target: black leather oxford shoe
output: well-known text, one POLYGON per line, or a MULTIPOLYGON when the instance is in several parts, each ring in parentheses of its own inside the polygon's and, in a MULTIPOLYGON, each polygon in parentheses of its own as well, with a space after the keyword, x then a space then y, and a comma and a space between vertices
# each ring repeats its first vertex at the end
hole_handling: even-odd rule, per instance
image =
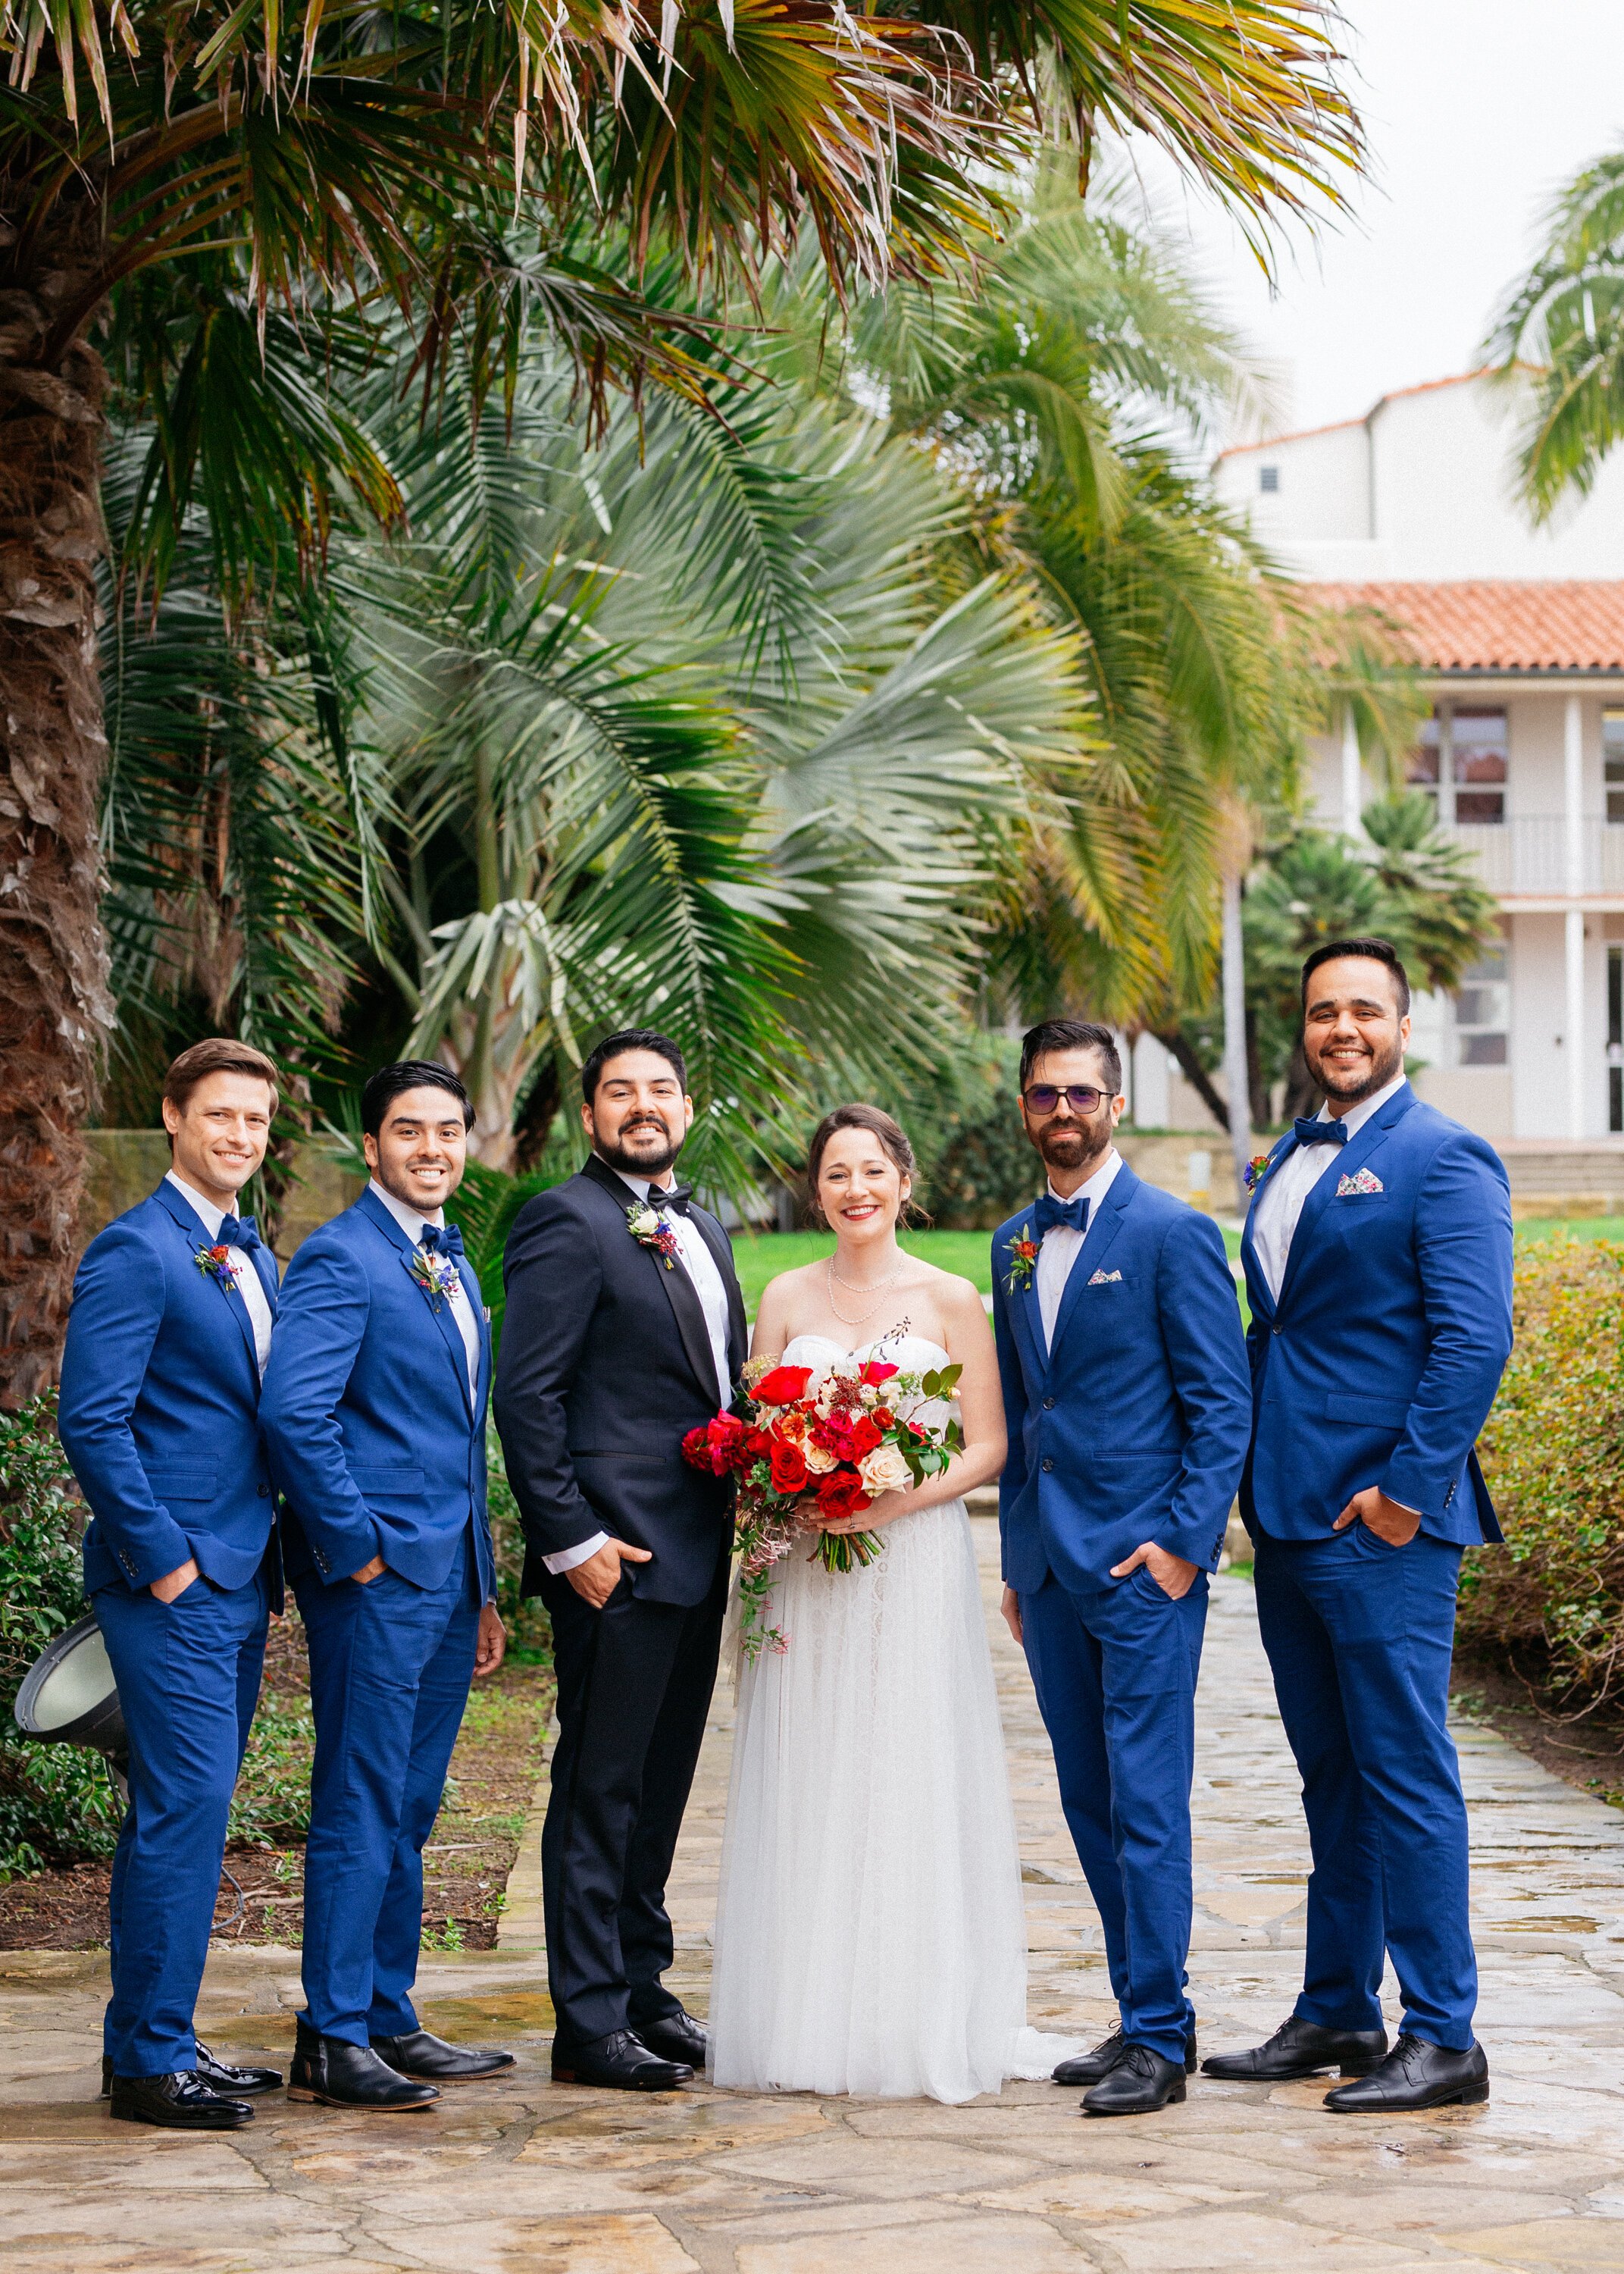
MULTIPOLYGON (((243 2097, 277 2089, 283 2083, 282 2073, 271 2067, 239 2067, 220 2060, 200 2039, 196 2041, 196 2073, 200 2082, 217 2095, 243 2097)), ((109 2097, 113 2074, 112 2057, 102 2054, 101 2097, 109 2097)))
POLYGON ((1442 2105, 1485 2103, 1490 2096, 1488 2063, 1482 2047, 1475 2043, 1463 2052, 1438 2047, 1410 2034, 1402 2034, 1381 2064, 1357 2080, 1336 2086, 1325 2097, 1324 2107, 1336 2112, 1384 2113, 1426 2109, 1442 2105))
MULTIPOLYGON (((1101 2082, 1123 2059, 1127 2044, 1119 2027, 1086 2054, 1070 2058, 1058 2064, 1052 2074, 1054 2082, 1066 2087, 1087 2086, 1101 2082)), ((1187 2076, 1196 2073, 1198 2054, 1196 2035, 1192 2030, 1185 2041, 1184 2072, 1187 2076)))
POLYGON ((225 2131, 239 2129, 253 2121, 254 2111, 246 2101, 221 2097, 201 2082, 194 2070, 132 2079, 113 2076, 110 2088, 110 2115, 117 2120, 147 2123, 165 2128, 194 2131, 225 2131))
POLYGON ((1336 2067, 1345 2079, 1360 2077, 1375 2068, 1387 2052, 1386 2029, 1361 2032, 1330 2029, 1293 2015, 1263 2045, 1243 2052, 1210 2057, 1201 2064, 1202 2074, 1224 2081, 1278 2082, 1312 2076, 1336 2067))
POLYGON ((412 2112, 433 2105, 440 2095, 431 2083, 402 2076, 372 2048, 316 2032, 301 2014, 297 2020, 295 2052, 288 2086, 288 2098, 377 2112, 412 2112))
POLYGON ((1081 2111, 1086 2116, 1129 2115, 1157 2111, 1170 2103, 1183 2103, 1186 2097, 1185 2071, 1181 2064, 1166 2059, 1152 2049, 1132 2041, 1125 2042, 1122 2056, 1106 2076, 1082 2097, 1081 2111))
POLYGON ((371 2039, 371 2049, 398 2074, 437 2084, 476 2081, 515 2065, 515 2055, 503 2050, 463 2048, 444 2042, 424 2029, 397 2036, 371 2039))
POLYGON ((709 2046, 704 2025, 680 2007, 673 2014, 650 2020, 635 2020, 632 2024, 635 2034, 650 2051, 664 2059, 690 2067, 696 2074, 704 2071, 709 2046))
POLYGON ((691 2064, 658 2058, 632 2030, 620 2030, 575 2045, 555 2039, 552 2055, 553 2081, 608 2089, 652 2092, 674 2090, 691 2082, 695 2073, 691 2064))

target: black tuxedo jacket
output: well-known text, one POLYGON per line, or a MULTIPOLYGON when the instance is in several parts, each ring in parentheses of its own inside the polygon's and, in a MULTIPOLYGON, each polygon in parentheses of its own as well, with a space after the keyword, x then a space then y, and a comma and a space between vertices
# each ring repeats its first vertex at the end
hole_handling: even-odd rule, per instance
MULTIPOLYGON (((530 1201, 515 1220, 503 1259, 507 1305, 492 1401, 508 1477, 522 1515, 528 1549, 521 1587, 526 1595, 544 1592, 544 1558, 581 1544, 600 1530, 651 1552, 651 1562, 624 1566, 623 1581, 643 1600, 694 1606, 707 1595, 732 1525, 733 1487, 684 1463, 681 1439, 718 1411, 717 1374, 700 1300, 680 1259, 671 1266, 630 1235, 627 1215, 635 1195, 595 1155, 577 1175, 530 1201)), ((694 1204, 689 1214, 715 1257, 730 1299, 729 1367, 736 1382, 748 1350, 745 1315, 727 1235, 716 1218, 694 1204)))

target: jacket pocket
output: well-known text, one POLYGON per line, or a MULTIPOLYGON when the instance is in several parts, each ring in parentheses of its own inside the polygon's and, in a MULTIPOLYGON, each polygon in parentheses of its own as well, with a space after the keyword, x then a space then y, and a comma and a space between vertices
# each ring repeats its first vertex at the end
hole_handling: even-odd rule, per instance
POLYGON ((208 1502, 218 1496, 218 1469, 214 1467, 160 1467, 148 1469, 145 1472, 154 1498, 162 1502, 208 1502))
POLYGON ((1375 1427, 1402 1430, 1407 1423, 1410 1401, 1355 1394, 1337 1394, 1326 1397, 1322 1408, 1327 1418, 1360 1423, 1375 1427))
POLYGON ((422 1495, 425 1488, 425 1474, 421 1466, 387 1465, 358 1465, 350 1470, 351 1480, 362 1495, 394 1497, 422 1495))

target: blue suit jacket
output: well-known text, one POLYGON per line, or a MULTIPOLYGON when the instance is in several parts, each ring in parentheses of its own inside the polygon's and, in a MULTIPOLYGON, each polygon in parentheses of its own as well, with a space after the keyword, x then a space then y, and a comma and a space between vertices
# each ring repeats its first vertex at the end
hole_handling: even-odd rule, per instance
MULTIPOLYGON (((257 1573, 271 1541, 274 1503, 258 1421, 260 1389, 252 1324, 244 1299, 198 1268, 196 1253, 209 1244, 206 1227, 181 1193, 165 1180, 154 1194, 105 1228, 87 1247, 77 1274, 63 1363, 58 1421, 60 1438, 93 1516, 84 1546, 86 1593, 119 1582, 135 1592, 193 1557, 207 1577, 223 1588, 244 1585, 257 1573)), ((251 1257, 274 1314, 278 1290, 274 1260, 263 1246, 251 1257)))
POLYGON ((327 1584, 348 1577, 380 1554, 389 1569, 420 1587, 437 1587, 447 1577, 472 1515, 483 1600, 496 1592, 486 1507, 485 1419, 490 1378, 490 1342, 478 1280, 465 1259, 460 1268, 463 1295, 480 1329, 477 1391, 470 1397, 465 1347, 450 1298, 434 1304, 410 1272, 414 1245, 371 1191, 302 1243, 289 1266, 260 1407, 273 1473, 289 1504, 284 1514, 284 1553, 290 1577, 318 1571, 327 1584))
MULTIPOLYGON (((1268 1291, 1254 1246, 1252 1220, 1268 1173, 1255 1189, 1243 1248, 1252 1318, 1249 1337, 1256 1421, 1241 1501, 1247 1525, 1284 1540, 1321 1539, 1353 1494, 1373 1485, 1420 1514, 1424 1531, 1462 1546, 1502 1537, 1473 1449, 1512 1346, 1513 1237, 1506 1169, 1487 1142, 1418 1100, 1407 1082, 1337 1153, 1304 1201, 1277 1303, 1268 1291), (1338 1190, 1354 1179, 1375 1189, 1338 1190)), ((1270 1169, 1297 1148, 1289 1132, 1270 1151, 1270 1169)))
POLYGON ((1244 1462, 1250 1424, 1250 1401, 1237 1289, 1219 1230, 1210 1220, 1139 1178, 1124 1162, 1093 1217, 1067 1281, 1050 1350, 1046 1355, 1034 1276, 1011 1292, 1010 1243, 1034 1224, 1030 1208, 1002 1225, 993 1239, 994 1317, 1011 1450, 999 1487, 1004 1579, 1019 1592, 1035 1592, 1049 1571, 1074 1590, 1110 1585, 1109 1570, 1147 1540, 1198 1565, 1215 1567, 1244 1462))

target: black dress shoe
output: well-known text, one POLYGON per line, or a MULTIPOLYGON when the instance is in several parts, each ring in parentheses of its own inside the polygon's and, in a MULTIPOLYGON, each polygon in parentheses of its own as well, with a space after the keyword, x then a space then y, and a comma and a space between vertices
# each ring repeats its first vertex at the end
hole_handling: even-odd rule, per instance
MULTIPOLYGON (((1122 2062, 1127 2044, 1119 2027, 1088 2053, 1062 2060, 1052 2072, 1054 2082, 1067 2087, 1097 2084, 1122 2062)), ((1197 2073, 1197 2040, 1193 2029, 1185 2041, 1184 2072, 1187 2076, 1197 2073)))
POLYGON ((1325 2097, 1324 2107, 1334 2112, 1379 2113, 1420 2110, 1445 2105, 1485 2103, 1490 2096, 1488 2063, 1481 2045, 1475 2043, 1463 2052, 1439 2047, 1407 2032, 1401 2035, 1385 2059, 1367 2074, 1334 2088, 1325 2097))
POLYGON ((166 2128, 196 2131, 225 2131, 239 2129, 253 2120, 254 2111, 245 2101, 217 2096, 191 2070, 132 2079, 113 2076, 110 2090, 110 2113, 113 2119, 147 2123, 166 2128))
MULTIPOLYGON (((218 2095, 241 2097, 277 2089, 284 2082, 282 2073, 274 2068, 236 2066, 219 2060, 200 2040, 196 2041, 195 2074, 207 2087, 218 2095)), ((113 2076, 112 2056, 104 2053, 102 2058, 101 2097, 109 2097, 113 2076)))
POLYGON ((605 2088, 650 2092, 673 2090, 692 2082, 695 2072, 690 2063, 659 2058, 629 2029, 575 2045, 554 2041, 552 2056, 552 2077, 556 2082, 605 2088))
POLYGON ((380 2112, 408 2112, 431 2106, 440 2096, 432 2084, 402 2076, 372 2048, 316 2032, 301 2015, 296 2022, 296 2046, 288 2087, 288 2098, 380 2112))
POLYGON ((633 2021, 632 2028, 638 2039, 655 2055, 674 2063, 689 2066, 696 2073, 703 2071, 707 2062, 708 2043, 705 2029, 698 2020, 679 2007, 676 2012, 648 2021, 633 2021))
POLYGON ((1357 2031, 1326 2028, 1293 2014, 1263 2045, 1237 2053, 1210 2057, 1200 2065, 1203 2075, 1228 2081, 1276 2082, 1314 2076, 1335 2066, 1344 2078, 1359 2078, 1376 2067, 1387 2052, 1386 2029, 1357 2031))
POLYGON ((1147 2046, 1127 2040, 1121 2058, 1104 2078, 1082 2097, 1081 2111, 1087 2116, 1128 2115, 1156 2111, 1171 2103, 1183 2103, 1186 2097, 1185 2071, 1180 2064, 1167 2059, 1147 2046))
POLYGON ((421 2028, 414 2031, 371 2040, 371 2050, 401 2075, 437 2084, 478 2080, 515 2065, 515 2055, 503 2050, 471 2049, 452 2045, 421 2028))

